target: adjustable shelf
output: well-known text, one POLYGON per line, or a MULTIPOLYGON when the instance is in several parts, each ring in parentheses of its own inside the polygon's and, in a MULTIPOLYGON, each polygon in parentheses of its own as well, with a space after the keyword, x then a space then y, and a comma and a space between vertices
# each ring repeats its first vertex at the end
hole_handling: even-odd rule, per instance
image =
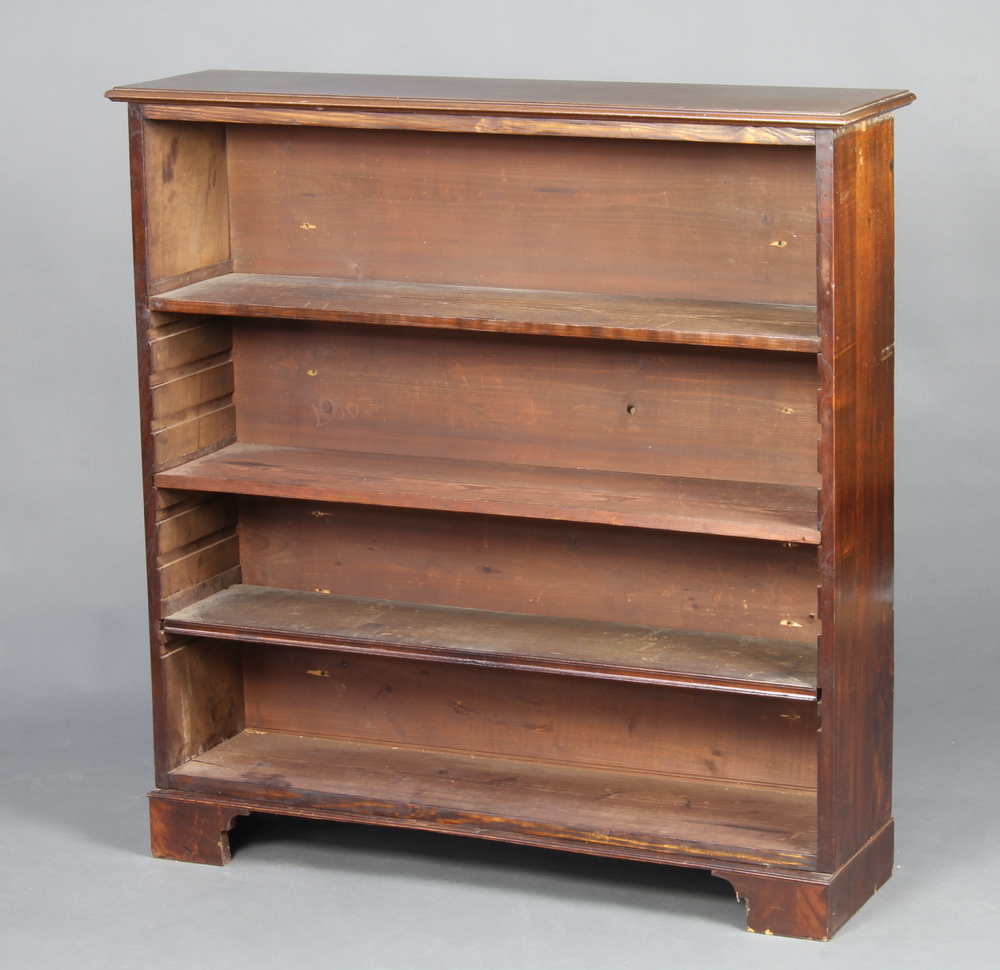
POLYGON ((226 833, 238 816, 258 811, 394 825, 708 869, 733 883, 754 932, 826 940, 891 874, 892 526, 892 114, 909 92, 203 72, 113 90, 108 97, 129 102, 157 784, 149 802, 155 855, 218 865, 230 860, 226 833))
POLYGON ((163 628, 168 633, 417 659, 519 669, 805 700, 815 700, 815 648, 803 643, 627 625, 349 597, 305 591, 234 585, 163 619, 163 628))
POLYGON ((369 281, 232 273, 185 285, 153 295, 148 302, 151 310, 247 317, 283 318, 334 323, 357 323, 470 330, 815 353, 820 350, 815 307, 629 297, 596 293, 556 292, 383 281, 369 281))
POLYGON ((815 544, 821 540, 817 529, 816 488, 691 479, 441 458, 422 458, 237 443, 155 475, 158 487, 333 502, 353 503, 597 523, 815 544))

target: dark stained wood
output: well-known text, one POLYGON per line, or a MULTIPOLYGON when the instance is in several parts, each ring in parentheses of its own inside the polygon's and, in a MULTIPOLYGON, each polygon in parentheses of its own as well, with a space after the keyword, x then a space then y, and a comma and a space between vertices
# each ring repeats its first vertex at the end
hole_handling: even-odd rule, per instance
POLYGON ((145 230, 148 241, 148 282, 188 273, 229 259, 228 199, 225 130, 221 125, 146 121, 144 125, 145 230))
POLYGON ((165 598, 238 565, 239 561, 237 539, 231 527, 219 531, 160 556, 159 581, 161 595, 165 598))
POLYGON ((220 276, 231 274, 232 270, 232 261, 227 258, 216 263, 207 265, 182 273, 150 281, 149 288, 150 295, 154 295, 165 291, 188 286, 220 276))
POLYGON ((200 640, 184 644, 162 657, 166 721, 166 767, 171 768, 210 749, 242 730, 244 726, 243 671, 242 652, 238 646, 216 640, 200 640))
POLYGON ((332 502, 342 502, 598 523, 816 544, 820 538, 816 525, 816 488, 690 479, 449 459, 367 454, 331 450, 236 444, 158 474, 155 480, 160 487, 332 502))
POLYGON ((891 873, 892 125, 888 112, 913 99, 908 92, 327 76, 208 72, 109 91, 129 109, 157 786, 150 804, 155 855, 224 864, 232 819, 253 810, 404 826, 712 869, 746 898, 751 931, 826 940, 891 873))
POLYGON ((233 367, 231 361, 225 360, 210 364, 201 370, 154 385, 153 402, 153 412, 154 428, 159 430, 157 422, 163 419, 173 419, 177 416, 209 403, 224 399, 228 402, 228 396, 233 392, 233 367))
POLYGON ((207 501, 203 498, 190 505, 172 509, 172 514, 157 519, 157 533, 161 555, 220 531, 236 524, 236 505, 231 496, 213 497, 207 501))
MULTIPOLYGON (((164 277, 174 285, 203 278, 206 272, 230 270, 225 134, 221 126, 146 122, 134 111, 130 118, 139 363, 143 428, 143 460, 147 535, 157 783, 162 784, 169 768, 233 735, 243 727, 242 658, 238 648, 217 642, 178 644, 163 633, 159 623, 164 600, 176 610, 200 590, 239 580, 236 508, 231 499, 188 492, 181 504, 159 496, 151 480, 155 463, 168 463, 214 447, 234 434, 230 322, 151 313, 145 308, 148 295, 164 277)), ((228 859, 228 841, 223 833, 230 826, 233 812, 223 818, 212 806, 197 812, 151 801, 153 852, 158 856, 224 864, 228 859)))
POLYGON ((113 88, 106 96, 112 99, 145 102, 222 102, 232 105, 282 105, 290 107, 363 107, 382 110, 473 112, 518 115, 566 115, 602 118, 645 118, 699 123, 786 124, 807 127, 835 127, 905 105, 915 98, 910 92, 894 90, 674 84, 630 82, 532 80, 225 71, 212 70, 113 88))
MULTIPOLYGON (((204 579, 163 598, 158 607, 158 614, 165 616, 170 615, 185 608, 191 604, 240 582, 241 578, 241 568, 238 564, 208 576, 204 579)), ((162 626, 158 624, 158 633, 162 626)))
POLYGON ((227 137, 233 270, 238 273, 395 281, 700 300, 812 305, 815 301, 815 168, 812 148, 640 141, 289 127, 277 139, 268 125, 231 125, 227 137))
POLYGON ((264 320, 237 327, 234 338, 236 433, 240 443, 363 452, 406 456, 481 461, 816 488, 817 484, 817 363, 812 355, 741 351, 417 329, 302 324, 298 327, 264 320))
POLYGON ((894 315, 893 122, 890 116, 836 136, 825 135, 817 151, 820 224, 820 311, 823 333, 820 412, 823 425, 820 566, 822 578, 820 674, 824 728, 821 737, 821 866, 829 871, 838 868, 890 819, 893 674, 893 319, 894 315))
MULTIPOLYGON (((130 104, 128 109, 129 158, 138 370, 140 426, 140 447, 142 474, 151 678, 153 744, 157 785, 162 785, 169 760, 166 722, 167 715, 162 662, 163 635, 160 628, 159 543, 156 533, 158 502, 152 480, 155 446, 152 430, 152 391, 149 378, 152 372, 150 341, 156 322, 166 322, 166 316, 152 313, 147 308, 150 235, 147 225, 146 170, 145 162, 147 129, 139 105, 130 104)), ((155 852, 156 836, 154 832, 153 837, 155 852)))
POLYGON ((724 693, 710 695, 696 689, 559 675, 512 668, 499 668, 266 645, 247 646, 244 651, 245 722, 248 729, 390 744, 479 755, 505 757, 788 788, 816 790, 816 705, 806 700, 724 693))
POLYGON ((232 348, 232 332, 230 322, 214 319, 192 318, 188 317, 169 329, 159 327, 150 342, 151 363, 154 380, 164 374, 173 373, 187 366, 198 366, 203 360, 227 353, 232 348))
POLYGON ((172 467, 231 444, 235 441, 236 412, 227 395, 190 413, 182 412, 177 423, 164 422, 154 430, 154 467, 156 471, 172 467))
POLYGON ((564 522, 251 498, 240 500, 240 558, 243 581, 249 585, 324 592, 340 595, 691 630, 813 643, 818 632, 816 546, 812 546, 564 522))
POLYGON ((347 109, 325 110, 179 102, 143 104, 143 116, 150 119, 368 129, 394 129, 572 137, 587 137, 774 145, 814 145, 814 129, 741 125, 695 124, 667 121, 586 119, 552 116, 532 116, 524 117, 478 114, 347 109))
POLYGON ((617 847, 717 856, 807 868, 813 853, 813 793, 762 786, 745 786, 498 758, 251 731, 246 731, 173 771, 170 779, 176 787, 218 795, 267 799, 279 810, 283 803, 344 811, 360 818, 410 818, 450 832, 464 826, 496 833, 521 831, 617 847))
POLYGON ((850 859, 833 874, 822 880, 812 881, 797 879, 794 873, 769 876, 758 873, 714 872, 733 884, 738 896, 746 901, 749 932, 822 941, 830 940, 836 932, 891 876, 893 853, 893 824, 890 820, 850 859))
POLYGON ((759 695, 815 700, 815 650, 808 645, 756 638, 723 636, 653 628, 337 596, 313 592, 238 585, 204 599, 164 619, 164 629, 173 633, 324 649, 338 649, 372 654, 567 673, 594 677, 697 687, 759 695))
POLYGON ((589 293, 565 293, 363 280, 228 274, 160 293, 149 300, 152 310, 304 320, 456 329, 788 351, 818 352, 819 341, 814 307, 638 298, 589 293))
POLYGON ((228 864, 231 858, 228 833, 238 817, 250 814, 248 809, 220 804, 216 801, 198 799, 190 797, 179 798, 170 793, 155 791, 149 794, 152 855, 157 858, 221 866, 228 864))

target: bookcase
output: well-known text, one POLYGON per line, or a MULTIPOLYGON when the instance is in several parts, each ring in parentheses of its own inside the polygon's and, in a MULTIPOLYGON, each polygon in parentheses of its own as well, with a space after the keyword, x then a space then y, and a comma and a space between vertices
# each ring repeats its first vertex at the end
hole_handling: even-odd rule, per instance
POLYGON ((233 821, 252 811, 401 826, 711 870, 745 898, 752 932, 827 940, 891 874, 893 201, 892 111, 913 99, 909 92, 260 73, 211 71, 112 89, 107 96, 129 104, 157 779, 149 799, 155 856, 224 865, 233 821))

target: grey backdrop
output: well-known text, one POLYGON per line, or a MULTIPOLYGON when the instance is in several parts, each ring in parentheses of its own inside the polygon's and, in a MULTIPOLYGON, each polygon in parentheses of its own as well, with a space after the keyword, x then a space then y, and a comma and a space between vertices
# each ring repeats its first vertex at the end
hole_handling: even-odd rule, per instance
POLYGON ((0 225, 0 721, 0 967, 281 967, 416 968, 890 967, 988 966, 1000 936, 997 897, 998 750, 996 609, 998 441, 998 133, 1000 4, 993 0, 796 0, 679 2, 514 0, 506 3, 312 0, 41 0, 8 2, 0 15, 3 174, 0 225), (449 838, 303 823, 268 824, 226 871, 154 861, 147 856, 143 795, 150 783, 141 514, 134 367, 125 110, 100 96, 110 86, 209 68, 910 88, 920 99, 897 114, 897 771, 898 870, 888 885, 829 946, 741 935, 741 916, 724 883, 683 871, 612 863, 449 838))

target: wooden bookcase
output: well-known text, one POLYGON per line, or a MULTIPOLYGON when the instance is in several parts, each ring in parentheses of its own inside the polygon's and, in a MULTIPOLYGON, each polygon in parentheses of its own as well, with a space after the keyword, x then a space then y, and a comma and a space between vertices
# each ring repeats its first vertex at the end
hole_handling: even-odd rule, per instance
POLYGON ((710 870, 735 885, 753 931, 826 940, 891 874, 893 208, 891 111, 913 100, 908 92, 206 72, 114 89, 107 96, 129 104, 158 788, 150 794, 155 855, 222 865, 234 819, 256 811, 412 827, 710 870))

